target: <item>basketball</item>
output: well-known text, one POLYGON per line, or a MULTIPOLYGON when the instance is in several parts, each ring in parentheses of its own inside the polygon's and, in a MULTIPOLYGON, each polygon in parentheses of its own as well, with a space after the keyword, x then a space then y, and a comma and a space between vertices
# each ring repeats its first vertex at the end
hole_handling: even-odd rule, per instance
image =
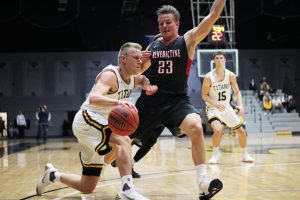
POLYGON ((117 105, 119 106, 114 107, 111 111, 108 118, 108 124, 112 132, 119 135, 123 136, 127 136, 133 133, 137 128, 139 123, 139 119, 138 112, 131 108, 126 106, 121 105, 117 105))

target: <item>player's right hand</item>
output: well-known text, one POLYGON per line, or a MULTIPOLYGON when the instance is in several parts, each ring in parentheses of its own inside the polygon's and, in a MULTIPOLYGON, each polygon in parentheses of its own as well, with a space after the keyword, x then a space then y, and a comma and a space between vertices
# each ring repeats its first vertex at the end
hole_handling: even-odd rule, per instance
POLYGON ((147 86, 146 90, 145 88, 146 94, 147 95, 152 95, 157 92, 158 88, 156 85, 151 85, 147 86))
POLYGON ((142 52, 142 58, 141 59, 143 63, 144 63, 150 60, 151 56, 151 51, 145 51, 147 50, 143 51, 142 52))
POLYGON ((219 111, 223 112, 225 110, 225 106, 223 104, 219 103, 218 102, 215 106, 219 111))

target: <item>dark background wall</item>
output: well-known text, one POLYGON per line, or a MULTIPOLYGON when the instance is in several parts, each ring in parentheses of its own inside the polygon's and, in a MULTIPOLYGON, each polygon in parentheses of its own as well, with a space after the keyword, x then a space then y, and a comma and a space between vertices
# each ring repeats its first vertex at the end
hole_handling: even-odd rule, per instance
MULTIPOLYGON (((156 34, 158 30, 155 12, 158 7, 164 4, 173 4, 181 13, 181 23, 179 33, 183 34, 192 27, 192 20, 189 0, 139 0, 134 11, 121 13, 123 0, 100 1, 92 0, 0 0, 0 111, 8 112, 9 119, 13 119, 19 110, 23 111, 25 115, 31 122, 31 128, 27 132, 28 137, 35 135, 36 130, 34 114, 40 104, 47 104, 52 114, 52 125, 49 134, 53 136, 62 135, 62 124, 65 119, 71 121, 74 113, 79 107, 93 83, 95 76, 101 68, 111 63, 115 63, 118 49, 125 42, 129 41, 140 42, 145 48, 148 43, 145 36, 156 34)), ((295 28, 300 22, 300 0, 252 0, 250 1, 234 1, 235 7, 236 42, 235 48, 239 49, 239 58, 240 74, 238 81, 241 88, 246 90, 250 78, 254 77, 258 83, 262 75, 266 75, 272 87, 282 88, 286 76, 291 82, 299 106, 300 98, 299 93, 300 69, 297 62, 300 55, 300 37, 295 28)), ((201 108, 203 104, 200 93, 202 79, 197 77, 197 67, 193 65, 189 82, 189 93, 195 106, 201 108)), ((219 48, 213 44, 209 48, 219 48)))
MULTIPOLYGON (((44 51, 48 52, 59 51, 113 51, 118 50, 120 44, 129 41, 137 41, 146 46, 147 42, 144 36, 150 34, 156 34, 158 30, 155 10, 163 4, 170 4, 175 6, 181 13, 181 23, 179 32, 182 34, 193 27, 192 20, 190 0, 131 0, 137 2, 135 10, 126 12, 122 14, 122 6, 123 0, 113 0, 107 1, 91 0, 0 0, 0 22, 1 26, 0 39, 0 52, 39 52, 44 51)), ((235 0, 236 49, 299 49, 300 36, 295 29, 300 22, 300 0, 253 0, 249 1, 235 0)), ((225 22, 220 19, 218 23, 225 22)))

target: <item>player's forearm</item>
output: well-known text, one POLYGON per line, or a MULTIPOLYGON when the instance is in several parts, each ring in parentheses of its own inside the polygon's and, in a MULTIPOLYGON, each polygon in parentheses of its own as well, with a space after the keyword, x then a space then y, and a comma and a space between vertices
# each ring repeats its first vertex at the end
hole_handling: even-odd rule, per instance
POLYGON ((202 94, 202 97, 205 102, 215 107, 216 105, 216 101, 215 101, 208 96, 210 95, 202 94))
POLYGON ((216 18, 218 18, 220 15, 225 5, 226 1, 227 0, 215 0, 211 8, 210 13, 211 17, 216 18))
POLYGON ((237 102, 237 106, 243 106, 242 99, 242 97, 240 92, 239 90, 236 94, 237 102))
POLYGON ((110 107, 114 106, 119 105, 119 101, 114 99, 110 98, 100 95, 91 95, 89 99, 89 103, 92 105, 99 107, 110 107))

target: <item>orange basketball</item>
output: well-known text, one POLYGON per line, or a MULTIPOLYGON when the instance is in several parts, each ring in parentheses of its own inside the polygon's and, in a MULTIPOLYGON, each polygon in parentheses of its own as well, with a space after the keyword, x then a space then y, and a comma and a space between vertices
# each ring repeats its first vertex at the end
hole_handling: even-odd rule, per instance
POLYGON ((131 134, 137 129, 139 122, 139 117, 138 112, 131 108, 126 106, 121 105, 117 105, 119 106, 114 107, 111 111, 108 118, 108 124, 112 132, 119 135, 124 136, 130 135, 131 134))

